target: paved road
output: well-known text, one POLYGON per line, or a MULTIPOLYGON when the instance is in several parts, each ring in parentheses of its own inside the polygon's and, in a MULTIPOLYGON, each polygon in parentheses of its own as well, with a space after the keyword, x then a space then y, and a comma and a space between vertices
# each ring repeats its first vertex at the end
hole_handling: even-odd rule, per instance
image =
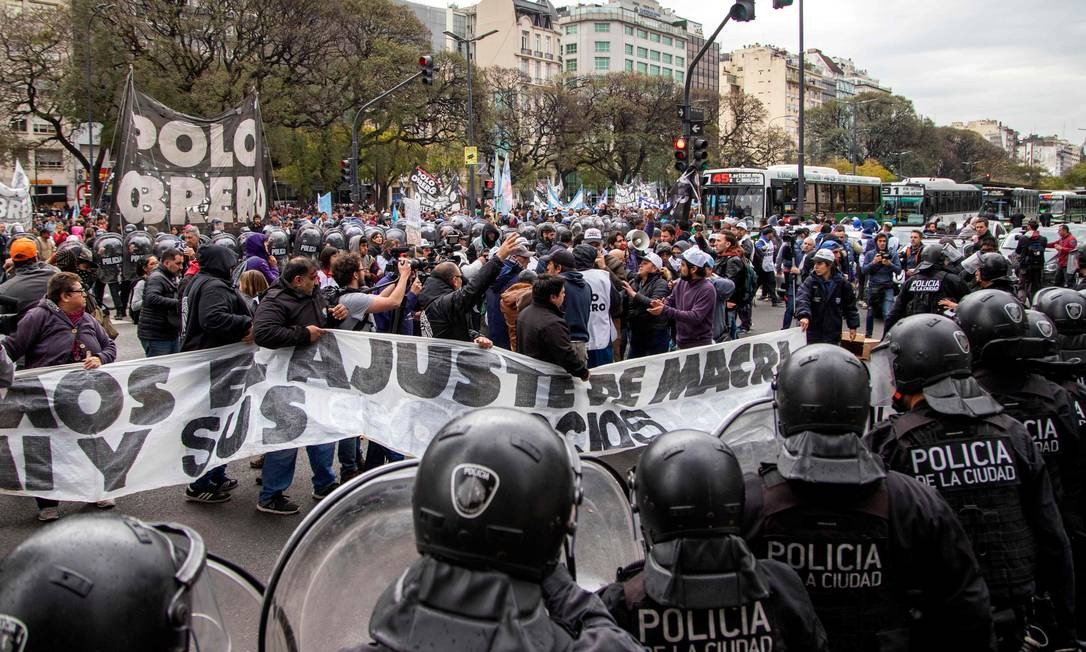
MULTIPOLYGON (((228 474, 241 482, 232 501, 217 505, 205 505, 186 502, 183 497, 183 487, 168 487, 122 498, 117 501, 117 510, 143 519, 180 522, 193 527, 202 534, 210 550, 243 566, 263 581, 270 576, 279 552, 292 531, 315 503, 311 498, 310 473, 305 455, 300 455, 294 483, 287 493, 302 506, 302 514, 295 516, 274 516, 256 512, 255 507, 259 488, 255 483, 258 472, 250 469, 247 461, 231 463, 228 474)), ((0 556, 42 526, 36 521, 36 509, 33 499, 0 496, 0 556)), ((127 322, 118 322, 120 359, 125 360, 143 357, 133 325, 127 322)), ((759 303, 755 315, 755 334, 779 329, 784 310, 759 303)), ((94 506, 66 503, 60 507, 63 516, 82 510, 96 510, 94 506)))

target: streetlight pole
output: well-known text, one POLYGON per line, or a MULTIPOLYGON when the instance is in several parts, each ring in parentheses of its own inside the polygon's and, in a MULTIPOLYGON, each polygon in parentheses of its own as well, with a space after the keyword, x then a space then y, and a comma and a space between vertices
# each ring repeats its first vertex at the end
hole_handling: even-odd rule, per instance
POLYGON ((796 200, 797 218, 802 220, 804 212, 805 188, 804 166, 805 158, 805 68, 804 19, 803 0, 798 0, 799 28, 799 74, 798 78, 799 86, 798 127, 798 155, 797 196, 796 200))
POLYGON ((93 138, 93 113, 92 90, 92 43, 93 33, 92 28, 94 19, 102 12, 114 7, 114 5, 106 4, 98 4, 93 9, 87 21, 86 55, 85 66, 86 88, 86 100, 87 122, 86 127, 88 151, 87 179, 90 190, 87 206, 92 206, 96 204, 98 189, 98 180, 95 171, 95 160, 93 138))
MULTIPOLYGON (((474 43, 498 32, 497 28, 478 36, 466 38, 449 31, 442 32, 457 42, 456 44, 465 46, 467 89, 467 105, 468 123, 466 139, 468 147, 474 146, 474 132, 475 128, 473 106, 473 93, 472 70, 473 64, 471 55, 474 43)), ((467 165, 469 178, 468 189, 468 204, 470 213, 473 219, 476 214, 476 207, 475 176, 477 163, 467 165)))
POLYGON ((842 103, 850 105, 850 159, 852 163, 852 173, 854 177, 857 173, 856 150, 857 133, 856 135, 856 107, 860 105, 867 104, 877 101, 877 97, 861 101, 846 101, 842 103))

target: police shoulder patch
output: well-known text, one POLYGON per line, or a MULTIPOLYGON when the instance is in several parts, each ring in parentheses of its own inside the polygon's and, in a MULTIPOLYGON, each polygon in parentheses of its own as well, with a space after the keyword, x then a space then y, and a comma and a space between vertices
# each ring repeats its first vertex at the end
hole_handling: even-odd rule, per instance
POLYGON ((26 645, 28 637, 28 630, 25 624, 21 621, 13 616, 0 613, 0 652, 22 652, 26 645))
POLYGON ((488 508, 497 492, 500 484, 500 477, 491 469, 480 465, 467 463, 458 465, 454 468, 451 479, 451 494, 454 509, 461 517, 471 519, 478 517, 488 508))
POLYGON ((1004 305, 1004 309, 1010 319, 1015 323, 1021 323, 1024 317, 1024 313, 1021 305, 1017 303, 1008 303, 1004 305))
POLYGON ((956 341, 958 345, 962 352, 967 354, 970 353, 970 343, 967 336, 964 332, 960 331, 955 331, 953 334, 956 341))
POLYGON ((1065 306, 1066 313, 1071 320, 1079 320, 1082 316, 1083 312, 1082 305, 1075 303, 1070 303, 1065 306))

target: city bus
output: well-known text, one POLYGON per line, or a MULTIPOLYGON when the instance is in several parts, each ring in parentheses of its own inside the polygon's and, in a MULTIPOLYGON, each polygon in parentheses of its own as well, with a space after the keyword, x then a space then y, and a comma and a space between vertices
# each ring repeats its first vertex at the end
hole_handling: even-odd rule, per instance
POLYGON ((1036 190, 1018 187, 982 186, 983 195, 981 212, 993 214, 1001 221, 1008 221, 1011 215, 1022 214, 1026 221, 1037 218, 1039 213, 1040 192, 1036 190))
MULTIPOLYGON (((798 165, 774 165, 767 168, 728 168, 703 172, 702 201, 705 215, 718 217, 739 216, 757 220, 766 219, 773 215, 794 215, 796 211, 798 165)), ((811 215, 823 211, 837 221, 858 217, 863 218, 875 215, 879 209, 882 184, 880 178, 841 174, 831 167, 804 166, 804 214, 811 215)))
POLYGON ((1086 192, 1064 191, 1050 191, 1040 193, 1039 212, 1051 215, 1051 222, 1066 222, 1081 223, 1086 221, 1086 192))
POLYGON ((907 178, 903 181, 882 185, 882 215, 903 226, 921 226, 932 222, 948 224, 955 223, 960 226, 968 219, 978 214, 982 204, 982 190, 977 186, 957 183, 951 179, 926 177, 922 178, 907 178))

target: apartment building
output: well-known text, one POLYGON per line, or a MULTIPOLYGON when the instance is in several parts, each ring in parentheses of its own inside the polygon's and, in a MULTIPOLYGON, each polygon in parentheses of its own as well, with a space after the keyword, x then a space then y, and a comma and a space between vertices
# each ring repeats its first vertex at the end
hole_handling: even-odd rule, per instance
POLYGON ((964 122, 951 122, 951 127, 975 132, 989 142, 1004 150, 1012 159, 1017 158, 1018 153, 1019 133, 1015 130, 1005 125, 1000 121, 992 119, 983 119, 964 122))
POLYGON ((1044 136, 1030 135, 1020 141, 1017 148, 1018 160, 1027 165, 1034 165, 1044 167, 1051 176, 1062 176, 1082 162, 1082 151, 1079 146, 1057 136, 1044 136))

